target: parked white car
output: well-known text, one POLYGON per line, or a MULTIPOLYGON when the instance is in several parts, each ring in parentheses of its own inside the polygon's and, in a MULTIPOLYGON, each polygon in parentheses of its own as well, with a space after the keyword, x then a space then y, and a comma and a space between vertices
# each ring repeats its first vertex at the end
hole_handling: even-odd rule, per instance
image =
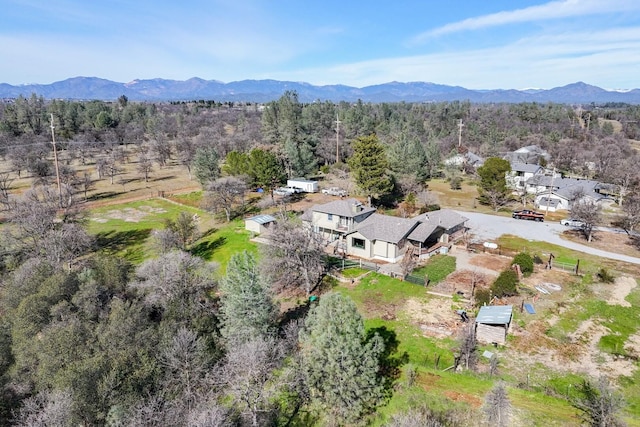
POLYGON ((562 219, 560 222, 561 225, 572 227, 584 227, 585 223, 582 221, 577 219, 569 218, 567 219, 562 219))
POLYGON ((324 194, 336 196, 345 197, 347 196, 347 192, 339 187, 331 187, 329 188, 323 189, 320 191, 324 194))
POLYGON ((285 195, 296 194, 302 192, 302 190, 298 188, 294 187, 290 187, 289 186, 285 187, 280 187, 274 190, 274 194, 283 196, 285 195))

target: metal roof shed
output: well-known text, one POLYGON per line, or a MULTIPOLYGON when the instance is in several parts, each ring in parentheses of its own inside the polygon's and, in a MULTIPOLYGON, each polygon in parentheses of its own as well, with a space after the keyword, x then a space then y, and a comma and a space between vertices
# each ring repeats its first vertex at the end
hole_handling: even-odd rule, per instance
POLYGON ((271 224, 276 222, 276 220, 273 216, 265 214, 261 214, 245 219, 245 229, 253 232, 258 234, 266 232, 269 228, 271 224))
POLYGON ((506 339, 512 318, 513 309, 511 305, 505 306, 482 306, 476 318, 476 338, 479 342, 488 343, 494 343, 503 345, 506 343, 506 339))

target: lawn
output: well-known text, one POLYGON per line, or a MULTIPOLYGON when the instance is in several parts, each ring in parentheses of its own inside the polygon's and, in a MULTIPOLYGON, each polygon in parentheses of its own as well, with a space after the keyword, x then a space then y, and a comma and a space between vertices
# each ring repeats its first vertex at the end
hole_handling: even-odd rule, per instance
POLYGON ((437 283, 445 279, 450 274, 456 270, 456 258, 451 256, 438 254, 428 259, 427 264, 414 270, 411 274, 421 278, 428 277, 431 284, 437 283))
POLYGON ((244 250, 255 252, 258 248, 255 243, 250 242, 250 233, 246 231, 242 220, 237 220, 230 223, 217 224, 207 212, 197 208, 182 205, 161 199, 145 200, 103 207, 91 210, 88 216, 88 231, 96 237, 99 248, 104 251, 117 254, 137 264, 155 253, 151 237, 153 230, 163 229, 166 219, 175 219, 181 211, 185 211, 197 216, 197 220, 201 234, 200 238, 190 246, 190 252, 207 260, 217 262, 223 273, 229 260, 234 253, 244 250))

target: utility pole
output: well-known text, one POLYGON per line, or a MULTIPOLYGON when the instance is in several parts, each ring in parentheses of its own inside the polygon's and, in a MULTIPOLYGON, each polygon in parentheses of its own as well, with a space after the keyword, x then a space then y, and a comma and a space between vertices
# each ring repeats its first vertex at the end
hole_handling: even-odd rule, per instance
POLYGON ((548 215, 549 207, 551 200, 551 195, 553 190, 553 186, 555 175, 556 170, 555 167, 553 169, 550 186, 549 191, 547 196, 546 207, 545 216, 547 216, 548 215))
POLYGON ((336 164, 339 163, 340 159, 339 152, 339 138, 340 126, 341 120, 340 122, 339 117, 337 113, 336 116, 336 164))
POLYGON ((464 125, 462 119, 459 119, 458 124, 459 131, 458 140, 459 138, 458 144, 458 148, 462 147, 461 146, 462 130, 462 129, 464 125))
POLYGON ((53 121, 53 113, 50 116, 50 124, 52 136, 52 140, 54 159, 55 168, 56 174, 56 178, 59 196, 59 207, 62 207, 62 196, 60 178, 58 161, 55 137, 55 129, 53 121))

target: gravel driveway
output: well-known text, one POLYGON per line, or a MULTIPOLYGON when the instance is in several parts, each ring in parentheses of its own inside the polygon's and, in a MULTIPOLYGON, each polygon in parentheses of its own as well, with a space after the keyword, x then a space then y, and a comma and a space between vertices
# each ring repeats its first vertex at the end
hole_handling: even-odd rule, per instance
POLYGON ((468 218, 467 226, 470 228, 470 233, 474 235, 476 240, 482 242, 487 241, 491 241, 504 234, 514 235, 528 240, 537 241, 543 241, 585 253, 635 264, 640 264, 640 258, 599 250, 591 247, 562 239, 559 235, 568 228, 561 225, 557 222, 539 222, 524 220, 519 220, 508 217, 497 216, 473 212, 468 212, 458 211, 459 214, 468 218))

